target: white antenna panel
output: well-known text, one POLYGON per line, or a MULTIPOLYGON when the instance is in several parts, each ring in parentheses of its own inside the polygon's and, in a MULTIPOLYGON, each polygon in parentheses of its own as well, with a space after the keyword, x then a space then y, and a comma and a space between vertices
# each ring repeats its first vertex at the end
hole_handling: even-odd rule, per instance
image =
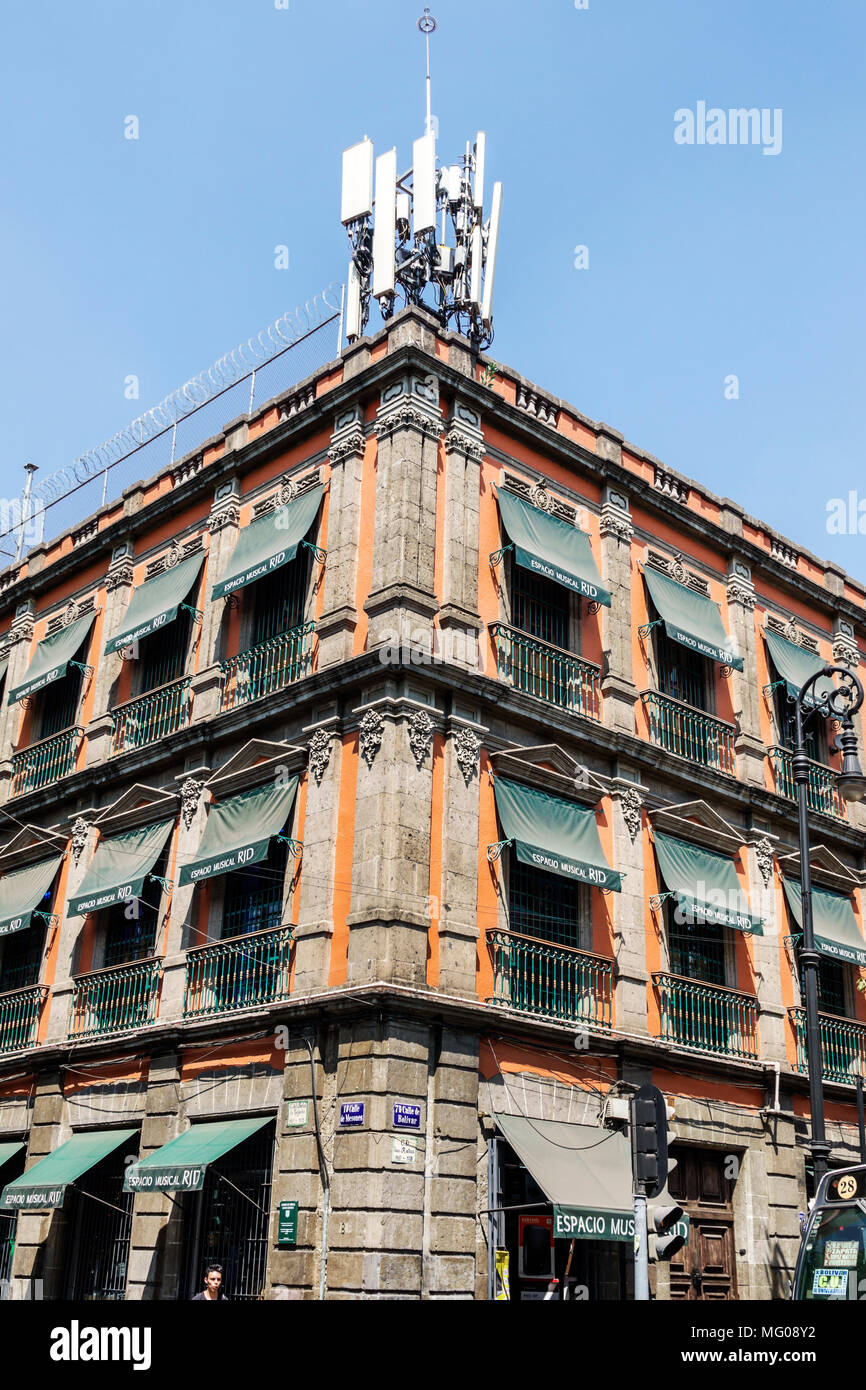
POLYGON ((470 280, 470 301, 473 307, 480 311, 481 302, 483 255, 483 235, 481 223, 477 222, 473 229, 471 241, 470 280))
POLYGON ((436 164, 435 135, 431 132, 413 142, 413 230, 415 235, 435 229, 437 219, 435 162, 436 164))
POLYGON ((360 276, 353 260, 349 262, 347 291, 345 332, 348 339, 353 340, 361 336, 363 331, 362 318, 362 301, 360 276))
POLYGON ((362 142, 343 151, 341 220, 344 225, 359 218, 366 217, 372 213, 373 203, 373 142, 366 138, 362 142))
POLYGON ((483 208, 484 184, 486 145, 486 135, 483 131, 476 134, 475 151, 475 169, 473 185, 473 206, 479 210, 483 208))
POLYGON ((498 182, 493 185, 492 206, 488 236, 481 316, 483 321, 489 324, 492 317, 494 282, 502 200, 502 184, 498 182))
POLYGON ((396 182, 397 176, 397 153, 395 148, 376 158, 376 212, 373 236, 373 279, 372 292, 374 296, 393 294, 395 287, 396 182))

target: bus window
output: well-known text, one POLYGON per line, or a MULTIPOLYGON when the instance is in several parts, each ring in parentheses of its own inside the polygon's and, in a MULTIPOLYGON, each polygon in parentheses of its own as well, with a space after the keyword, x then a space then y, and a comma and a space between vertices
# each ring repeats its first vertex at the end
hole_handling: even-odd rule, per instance
POLYGON ((823 1206, 815 1210, 809 1224, 798 1264, 798 1277, 793 1297, 798 1300, 854 1300, 866 1295, 866 1213, 858 1203, 850 1206, 823 1206))

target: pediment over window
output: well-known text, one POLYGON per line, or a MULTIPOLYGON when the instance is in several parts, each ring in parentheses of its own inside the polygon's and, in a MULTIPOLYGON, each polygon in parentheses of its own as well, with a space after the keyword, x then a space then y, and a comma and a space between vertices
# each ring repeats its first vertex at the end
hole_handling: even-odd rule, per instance
POLYGON ((581 801, 594 806, 609 790, 608 781, 588 769, 557 744, 507 748, 491 754, 490 759, 494 772, 518 781, 522 781, 558 796, 581 801))
MULTIPOLYGON (((848 894, 863 882, 863 875, 846 864, 825 845, 819 844, 811 847, 810 862, 814 882, 843 893, 848 894)), ((800 871, 800 856, 799 851, 779 856, 779 864, 782 871, 792 878, 798 878, 800 871)))
POLYGON ((159 821, 173 819, 177 814, 181 800, 177 793, 143 784, 135 784, 126 791, 112 804, 100 812, 93 823, 99 826, 101 836, 110 836, 159 821))
POLYGON ((292 775, 300 774, 306 766, 307 750, 286 742, 255 739, 246 744, 213 773, 206 783, 207 788, 219 798, 259 785, 268 780, 281 775, 281 769, 292 775))
POLYGON ((48 829, 30 824, 25 824, 0 852, 0 873, 8 872, 32 862, 36 862, 50 854, 62 853, 66 851, 69 839, 68 833, 56 829, 48 829))
POLYGON ((681 839, 693 842, 706 848, 734 855, 746 841, 742 830, 728 822, 705 801, 697 800, 672 806, 659 807, 648 812, 648 817, 654 828, 681 839))

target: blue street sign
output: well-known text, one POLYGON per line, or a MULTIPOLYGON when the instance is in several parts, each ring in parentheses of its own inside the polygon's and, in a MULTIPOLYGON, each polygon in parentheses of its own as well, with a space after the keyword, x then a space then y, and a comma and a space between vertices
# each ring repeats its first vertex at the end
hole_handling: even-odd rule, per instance
POLYGON ((393 1124, 395 1128, 402 1129, 420 1130, 421 1112, 421 1106, 414 1104, 394 1103, 393 1108, 393 1124))
POLYGON ((341 1104, 340 1109, 339 1127, 353 1127, 363 1125, 365 1117, 365 1102, 347 1102, 341 1104))

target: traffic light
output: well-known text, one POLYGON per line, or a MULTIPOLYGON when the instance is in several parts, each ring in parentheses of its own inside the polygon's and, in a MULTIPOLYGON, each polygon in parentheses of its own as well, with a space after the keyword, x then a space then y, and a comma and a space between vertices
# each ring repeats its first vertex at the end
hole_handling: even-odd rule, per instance
POLYGON ((688 1220, 682 1207, 673 1201, 665 1190, 660 1194, 661 1200, 648 1203, 647 1212, 647 1253, 649 1262, 668 1262, 685 1245, 688 1237, 688 1220))
POLYGON ((668 1174, 667 1129, 667 1109, 663 1095, 657 1087, 648 1084, 640 1087, 633 1097, 631 1103, 631 1126, 633 1178, 638 1191, 642 1191, 650 1198, 657 1197, 665 1186, 668 1174))

